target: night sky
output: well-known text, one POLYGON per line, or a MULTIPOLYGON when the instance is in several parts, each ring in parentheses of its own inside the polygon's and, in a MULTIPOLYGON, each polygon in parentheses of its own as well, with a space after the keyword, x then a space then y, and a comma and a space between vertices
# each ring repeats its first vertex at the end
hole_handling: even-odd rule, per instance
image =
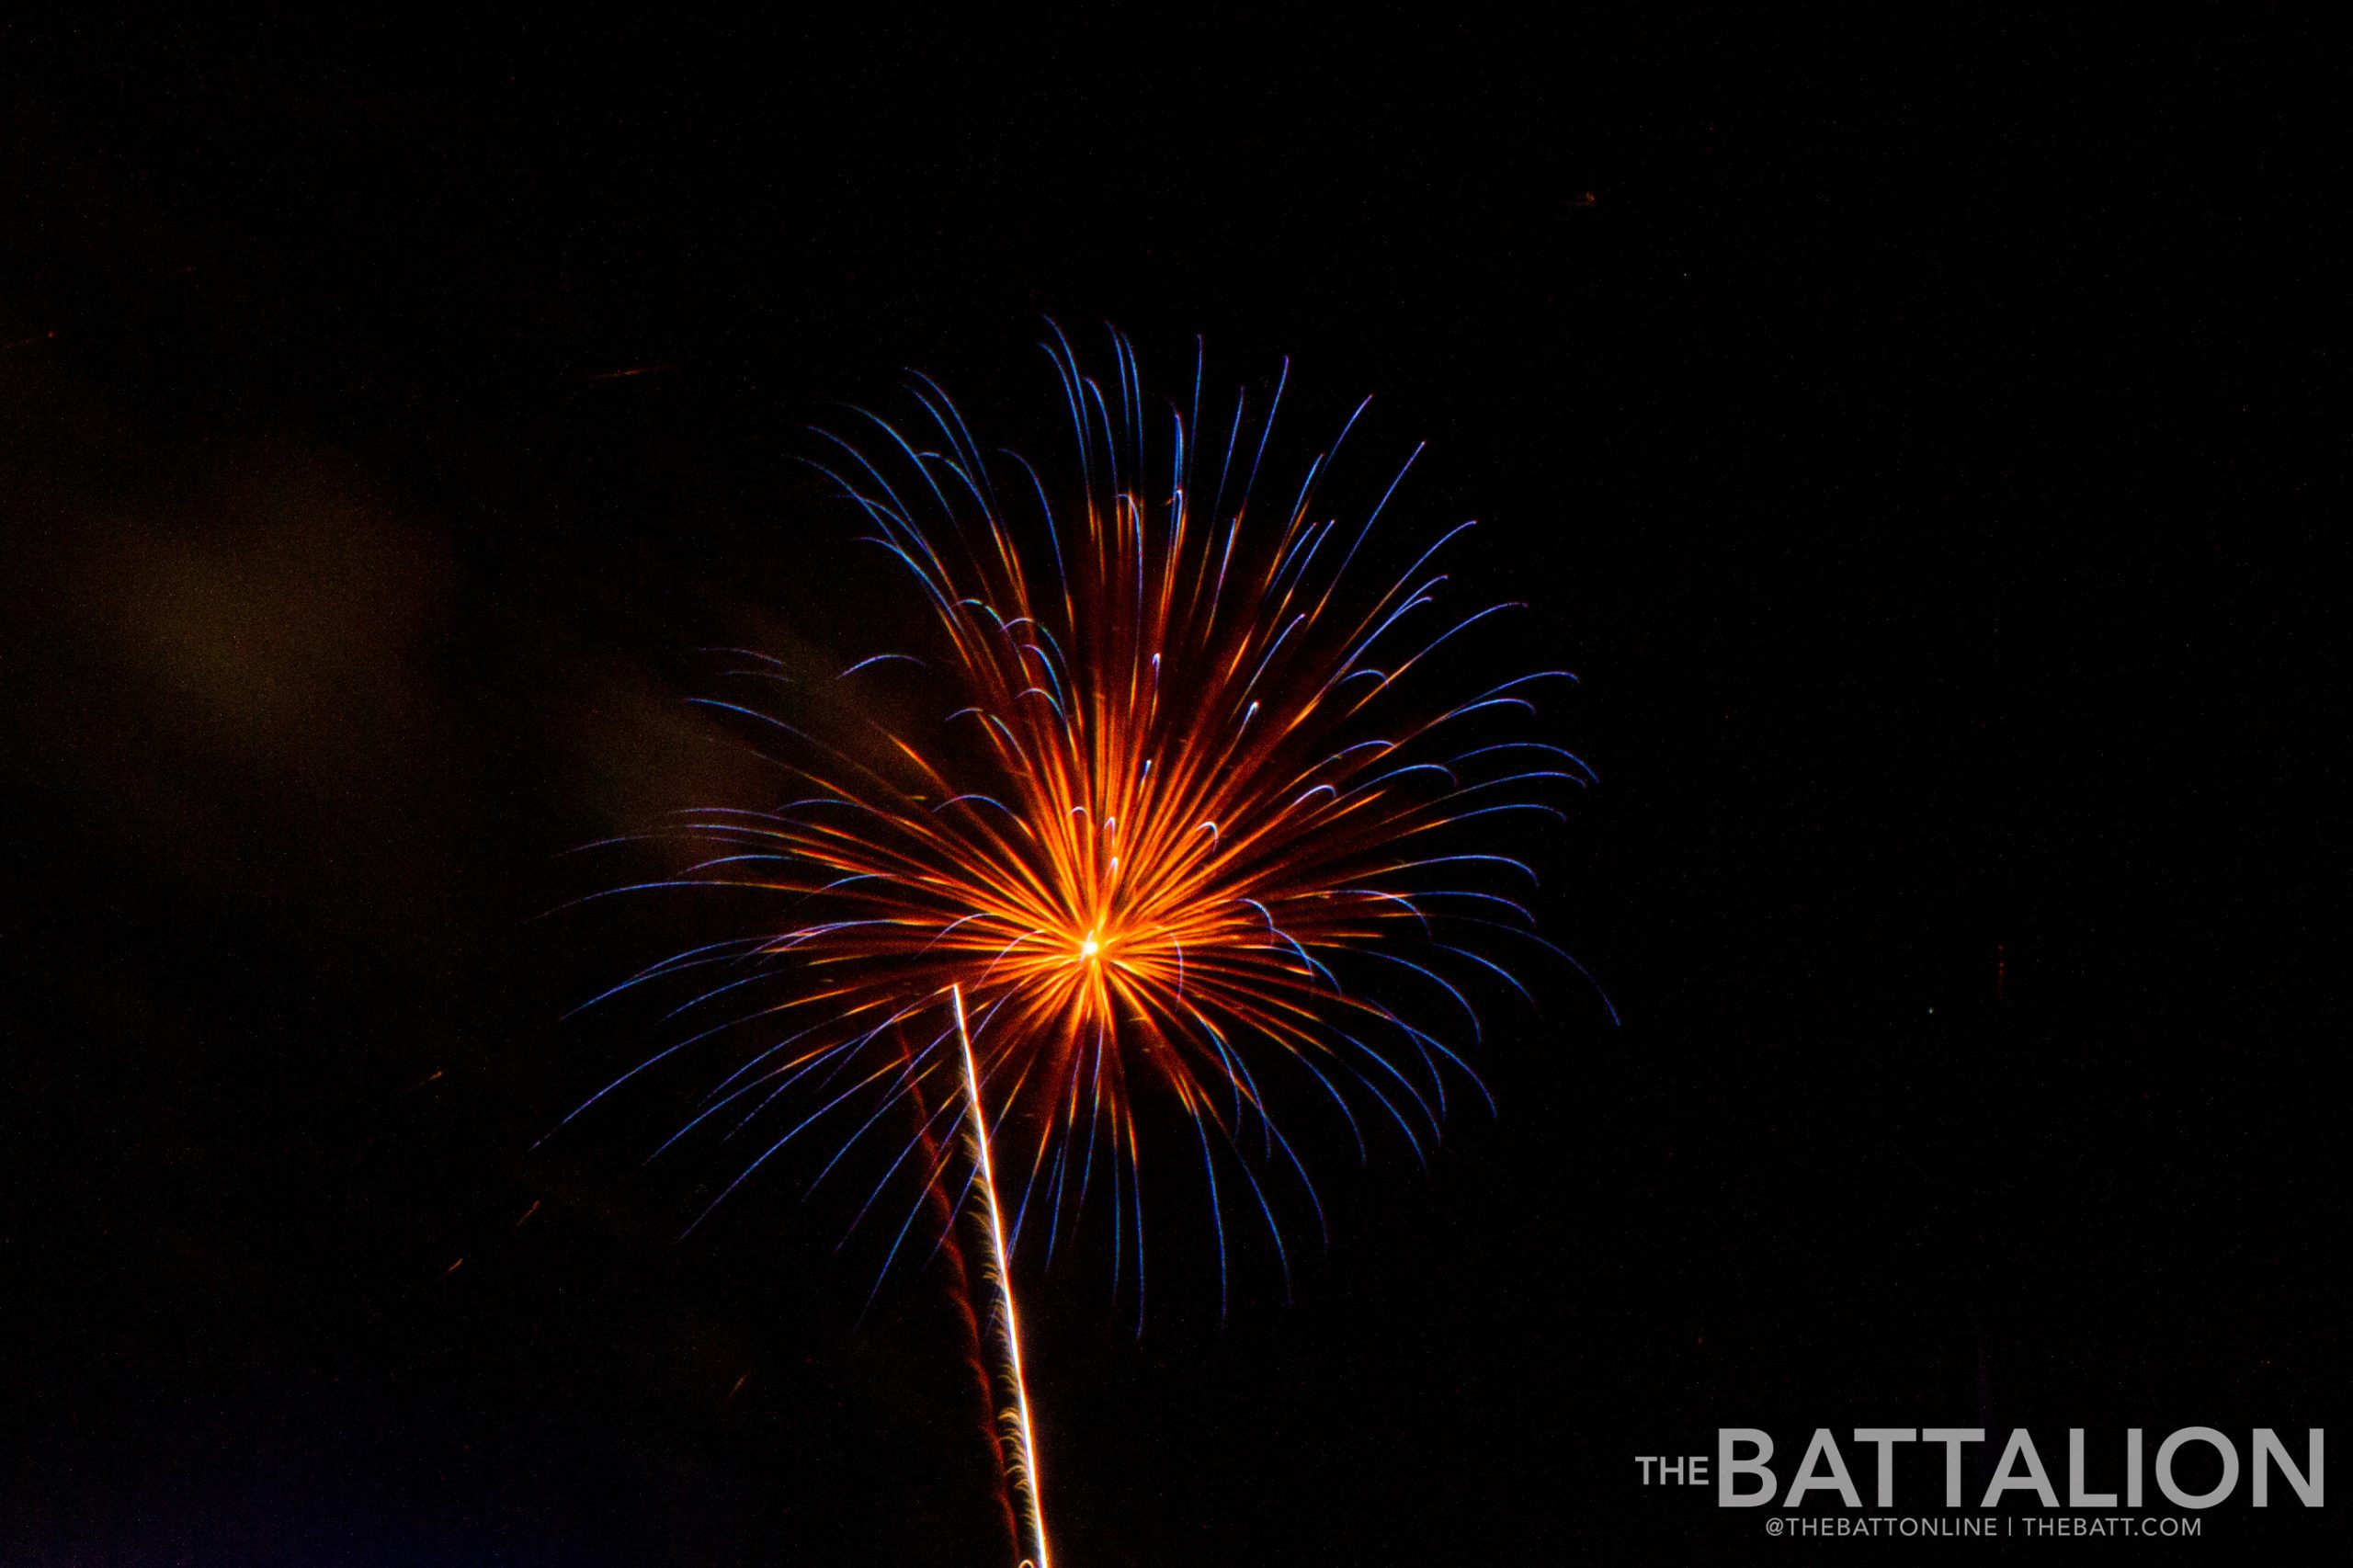
MULTIPOLYGON (((1545 971, 1476 1050, 1500 1111, 1461 1095, 1437 1157, 1315 1142, 1333 1240, 1304 1248, 1289 1303, 1266 1247, 1243 1247, 1222 1324, 1200 1214, 1158 1215, 1168 1287, 1143 1330, 1085 1253, 1021 1276, 1056 1561, 1074 1565, 1772 1560, 1753 1517, 1639 1483, 1634 1454, 1711 1451, 1718 1426, 2031 1426, 2048 1460, 2070 1426, 2302 1430, 2345 1415, 2341 762, 2342 400, 2341 272, 2341 50, 2271 10, 2170 37, 1988 20, 1943 31, 1494 26, 1383 7, 1336 28, 1212 22, 1166 8, 1065 26, 876 14, 871 24, 0 24, 0 937, 7 1092, 0 1097, 0 1562, 32 1564, 989 1564, 1006 1560, 992 1472, 938 1272, 887 1280, 784 1167, 681 1243, 731 1156, 642 1164, 699 1084, 659 1083, 532 1148, 578 1100, 661 1041, 658 1012, 565 1013, 692 934, 678 904, 572 902, 648 864, 570 850, 756 784, 707 695, 714 645, 847 665, 911 617, 911 599, 811 471, 808 427, 925 369, 1008 443, 1050 445, 1061 395, 1035 341, 1050 314, 1102 366, 1111 321, 1173 393, 1205 338, 1211 383, 1266 390, 1290 356, 1302 458, 1369 392, 1381 460, 1430 442, 1396 514, 1423 534, 1476 516, 1472 583, 1534 605, 1500 655, 1582 676, 1541 723, 1600 772, 1563 827, 1515 834, 1545 878, 1539 914, 1609 994, 1545 971)), ((2342 1509, 2250 1511, 2242 1495, 2166 1555, 2343 1545, 2342 1509)))

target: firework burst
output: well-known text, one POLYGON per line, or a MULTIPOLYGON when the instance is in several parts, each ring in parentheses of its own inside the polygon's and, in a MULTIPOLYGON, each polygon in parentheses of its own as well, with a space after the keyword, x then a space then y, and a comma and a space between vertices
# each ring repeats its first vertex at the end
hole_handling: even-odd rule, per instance
MULTIPOLYGON (((833 744, 778 714, 779 699, 697 699, 790 737, 772 760, 792 782, 784 801, 689 811, 660 833, 703 851, 661 886, 749 890, 770 910, 747 935, 673 955, 614 989, 701 974, 710 981, 675 1011, 723 1015, 621 1075, 572 1114, 688 1047, 728 1041, 733 1062, 663 1150, 707 1128, 754 1133, 754 1153, 695 1225, 790 1145, 828 1150, 812 1187, 868 1146, 880 1171, 858 1212, 892 1224, 883 1272, 925 1230, 960 1263, 954 1216, 974 1221, 997 1348, 996 1449, 1028 1561, 1044 1568, 1047 1548, 1011 1275, 1022 1237, 1043 1232, 1048 1256, 1097 1192, 1108 1211, 1114 1290, 1131 1277, 1140 1330, 1144 1304, 1144 1144, 1168 1131, 1201 1180, 1217 1240, 1220 1312, 1226 1302, 1228 1209, 1254 1210, 1290 1275, 1272 1181, 1287 1176, 1324 1220, 1312 1179, 1277 1113, 1296 1090, 1330 1106, 1364 1153, 1370 1131, 1388 1124, 1419 1157, 1441 1132, 1449 1075, 1486 1091, 1456 1046, 1482 1031, 1472 996, 1550 946, 1522 900, 1535 872, 1494 846, 1497 829, 1591 777, 1567 750, 1511 733, 1554 670, 1449 689, 1482 625, 1515 604, 1447 612, 1438 557, 1471 523, 1438 536, 1401 574, 1352 573, 1420 448, 1357 520, 1319 512, 1318 493, 1365 403, 1270 517, 1252 510, 1289 369, 1255 419, 1245 396, 1205 428, 1198 349, 1189 403, 1149 413, 1133 349, 1114 333, 1109 394, 1055 329, 1047 348, 1075 434, 1075 473, 1057 486, 1015 453, 985 454, 939 386, 917 376, 905 426, 871 415, 819 465, 914 581, 933 627, 927 653, 878 653, 841 672, 843 682, 915 666, 944 695, 937 726, 910 734, 870 718, 833 744)), ((739 675, 773 694, 783 667, 756 653, 739 675)))
MULTIPOLYGON (((676 1137, 767 1125, 715 1208, 788 1146, 816 1146, 824 1180, 857 1145, 886 1148, 860 1221, 881 1214, 900 1256, 936 1188, 979 1174, 952 1134, 968 1104, 979 1107, 1006 1193, 1005 1247, 1066 1234, 1092 1201, 1108 1211, 1114 1288, 1130 1279, 1142 1312, 1145 1170, 1174 1154, 1198 1176, 1216 1233, 1222 1311, 1233 1212, 1263 1226, 1289 1276, 1278 1180, 1323 1210, 1279 1107, 1320 1099, 1364 1146, 1384 1126, 1421 1155, 1439 1132, 1451 1078, 1486 1091, 1460 1051, 1481 1032, 1472 997, 1547 949, 1522 898, 1535 873, 1495 844, 1506 824, 1559 813, 1559 791, 1589 777, 1568 751, 1510 733, 1556 670, 1444 691, 1498 604, 1448 611, 1439 555, 1471 523, 1434 538, 1401 575, 1356 570, 1419 448, 1358 518, 1320 514, 1317 494, 1365 404, 1268 516, 1256 497, 1289 369, 1260 414, 1243 396, 1203 426, 1199 355, 1188 404, 1149 407, 1132 348, 1115 334, 1108 392, 1055 329, 1048 349, 1075 434, 1074 473, 1055 483, 1014 453, 985 453, 938 384, 915 378, 909 421, 866 415, 820 465, 915 584, 932 626, 929 646, 860 660, 841 679, 913 678, 946 688, 935 731, 904 734, 869 719, 862 739, 824 744, 760 697, 697 699, 767 728, 790 799, 688 812, 664 831, 708 851, 659 884, 753 889, 774 912, 744 937, 670 957, 617 989, 700 972, 712 982, 686 1006, 725 1013, 598 1093, 692 1046, 733 1041, 730 1065, 676 1137), (1155 1099, 1182 1147, 1145 1158, 1155 1099), (961 1054, 955 994, 970 1015, 971 1080, 961 1054)), ((754 655, 753 682, 782 681, 782 666, 754 655)))

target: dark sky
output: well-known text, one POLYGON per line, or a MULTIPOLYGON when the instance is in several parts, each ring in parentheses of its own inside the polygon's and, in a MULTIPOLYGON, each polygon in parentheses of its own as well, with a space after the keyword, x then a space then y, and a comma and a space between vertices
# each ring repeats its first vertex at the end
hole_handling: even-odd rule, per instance
MULTIPOLYGON (((2341 1015, 2340 536, 2321 497, 2346 454, 2324 234, 2342 202, 2336 50, 2271 10, 2172 38, 1996 21, 1941 32, 1482 26, 1381 8, 1336 28, 1211 23, 1162 9, 1090 24, 647 25, 0 25, 0 944, 10 1091, 0 1100, 0 1562, 34 1564, 987 1563, 1001 1557, 988 1467, 938 1274, 872 1282, 786 1173, 681 1244, 722 1165, 639 1167, 677 1102, 652 1093, 534 1153, 532 1142, 655 1035, 646 1013, 557 1020, 676 938, 654 911, 546 912, 613 879, 565 851, 742 782, 719 729, 693 713, 713 643, 854 657, 904 605, 797 457, 809 423, 921 366, 1014 438, 1052 426, 1039 318, 1122 325, 1168 388, 1205 335, 1214 375, 1263 387, 1288 354, 1308 424, 1377 391, 1384 452, 1427 438, 1414 526, 1482 517, 1481 571, 1540 607, 1515 652, 1585 677, 1545 719, 1602 774, 1563 831, 1535 836, 1548 929, 1609 988, 1624 1025, 1557 975, 1481 1047, 1500 1114, 1461 1109, 1428 1172, 1397 1152, 1332 1170, 1333 1238, 1285 1301, 1264 1256, 1245 1261, 1229 1319, 1179 1284, 1140 1340, 1099 1269, 1024 1276, 1050 1506, 1067 1563, 1529 1563, 1741 1551, 1756 1522, 1638 1484, 1633 1454, 1707 1450, 1719 1426, 2031 1425, 2049 1457, 2069 1426, 2298 1430, 2344 1414, 2341 1015)), ((2309 1516, 2214 1514, 2208 1551, 2313 1532, 2309 1516)), ((1167 1256, 1207 1256, 1179 1213, 1167 1256)))

